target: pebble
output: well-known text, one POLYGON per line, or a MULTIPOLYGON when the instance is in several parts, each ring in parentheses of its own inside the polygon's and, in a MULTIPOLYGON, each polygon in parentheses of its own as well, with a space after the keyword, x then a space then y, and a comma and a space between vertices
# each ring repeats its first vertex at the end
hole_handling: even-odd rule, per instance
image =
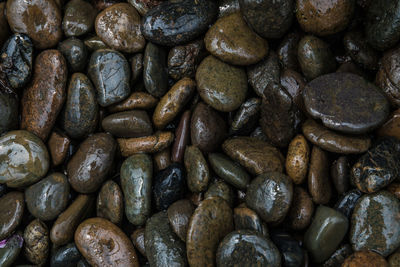
POLYGON ((62 22, 62 28, 66 36, 69 37, 75 36, 75 37, 84 35, 92 31, 97 13, 93 6, 89 2, 82 0, 71 0, 65 5, 63 21, 62 22))
POLYGON ((304 242, 306 247, 311 254, 316 263, 320 263, 329 258, 335 251, 345 236, 349 227, 348 219, 341 213, 328 207, 321 205, 317 207, 313 221, 307 230, 304 237, 304 242))
POLYGON ((106 178, 112 166, 117 146, 115 141, 109 134, 101 133, 92 135, 83 141, 76 152, 68 163, 67 168, 68 178, 69 182, 74 190, 80 193, 92 193, 98 190, 106 178), (90 169, 86 167, 90 165, 90 169))
POLYGON ((245 100, 247 92, 247 79, 245 71, 241 68, 230 65, 212 56, 207 56, 200 64, 196 73, 196 79, 199 95, 205 102, 218 111, 227 112, 237 109, 245 100))
POLYGON ((267 41, 258 36, 246 23, 241 14, 238 12, 223 17, 217 20, 207 32, 204 39, 206 49, 214 56, 227 63, 235 65, 249 65, 257 63, 268 54, 268 45, 267 41))
POLYGON ((204 199, 215 197, 219 197, 223 199, 228 203, 230 207, 232 207, 234 202, 234 192, 233 188, 222 180, 217 179, 215 178, 210 184, 207 190, 204 195, 204 199))
POLYGON ((297 107, 299 109, 304 113, 306 113, 302 96, 302 92, 306 84, 305 78, 299 73, 290 69, 285 69, 281 74, 280 78, 280 82, 283 88, 287 89, 286 90, 292 98, 292 99, 294 103, 297 107))
POLYGON ((267 172, 258 176, 253 180, 251 182, 247 190, 245 200, 247 206, 257 212, 266 223, 279 224, 284 219, 287 214, 293 199, 293 186, 290 178, 284 174, 277 172, 267 172))
POLYGON ((6 2, 7 16, 8 24, 13 32, 27 34, 32 40, 35 48, 44 49, 54 47, 59 42, 62 37, 62 31, 61 27, 62 17, 61 11, 54 0, 34 0, 30 1, 16 0, 12 0, 6 2))
POLYGON ((63 54, 66 59, 70 69, 73 72, 82 72, 85 68, 87 61, 88 54, 87 49, 85 45, 81 40, 77 38, 72 37, 67 39, 66 39, 58 44, 58 50, 63 54))
POLYGON ((189 142, 190 138, 190 127, 191 113, 189 109, 182 114, 178 127, 176 128, 175 135, 175 140, 172 146, 171 153, 171 161, 174 162, 182 163, 184 156, 185 150, 189 142))
POLYGON ((118 112, 131 110, 136 109, 150 109, 156 106, 158 102, 158 99, 147 93, 143 92, 134 92, 124 100, 114 105, 112 105, 107 109, 111 112, 118 112))
POLYGON ((390 116, 384 124, 378 129, 377 134, 380 136, 391 136, 400 139, 400 109, 396 109, 390 116))
POLYGON ((237 0, 222 0, 220 1, 219 2, 219 17, 221 17, 240 11, 239 1, 237 0))
POLYGON ((49 221, 54 219, 66 208, 70 191, 70 187, 66 176, 60 173, 55 172, 43 179, 27 188, 25 191, 25 199, 29 212, 35 217, 43 221, 49 221))
POLYGON ((106 131, 117 137, 130 138, 141 137, 151 135, 153 132, 152 125, 149 117, 146 111, 142 110, 131 110, 112 114, 104 118, 102 122, 102 128, 106 131))
POLYGON ((88 72, 89 76, 96 88, 98 96, 97 97, 98 102, 102 107, 106 107, 123 100, 130 95, 130 86, 129 88, 130 72, 129 65, 125 57, 120 53, 116 51, 108 49, 100 49, 92 53, 89 64, 88 72))
POLYGON ((169 76, 176 80, 179 80, 185 77, 194 78, 196 70, 198 64, 201 60, 205 53, 204 50, 204 44, 203 40, 196 40, 184 45, 176 46, 170 49, 167 62, 168 68, 168 72, 169 76))
POLYGON ((293 190, 293 198, 292 203, 287 215, 287 220, 290 227, 294 230, 302 230, 306 228, 310 225, 312 217, 314 213, 314 204, 310 195, 306 190, 299 186, 295 186, 293 190))
POLYGON ((192 79, 188 78, 184 78, 175 83, 174 85, 160 100, 157 105, 153 113, 153 122, 155 126, 159 129, 163 129, 166 125, 173 121, 174 119, 180 112, 188 102, 194 93, 196 89, 196 83, 192 79))
POLYGON ((161 3, 162 3, 162 0, 128 0, 129 3, 134 6, 139 13, 143 16, 150 10, 152 9, 161 3))
POLYGON ((0 241, 10 236, 13 231, 18 227, 21 222, 24 211, 24 194, 20 192, 15 191, 11 191, 0 198, 0 209, 2 212, 2 216, 0 216, 0 241))
POLYGON ((207 30, 208 26, 213 23, 217 16, 218 10, 217 4, 212 1, 204 0, 185 0, 181 1, 166 1, 155 7, 145 14, 142 20, 141 31, 145 38, 151 42, 166 46, 173 46, 186 43, 193 40, 207 30))
POLYGON ((170 147, 168 147, 164 149, 153 154, 153 161, 155 166, 155 170, 158 171, 162 170, 166 168, 170 165, 172 164, 171 157, 171 151, 170 147))
POLYGON ((352 19, 356 1, 350 0, 324 0, 320 1, 316 0, 296 0, 296 16, 299 23, 303 30, 320 36, 332 35, 345 29, 352 19))
POLYGON ((117 3, 105 9, 97 15, 95 22, 95 30, 98 36, 103 40, 105 44, 114 49, 126 53, 135 53, 143 50, 145 44, 145 40, 140 30, 140 16, 134 7, 128 3, 117 3))
POLYGON ((368 132, 380 126, 385 121, 389 114, 389 104, 385 97, 379 90, 379 89, 359 76, 351 73, 333 73, 321 76, 307 84, 303 91, 303 97, 306 109, 311 116, 316 119, 321 119, 323 124, 330 129, 345 133, 354 134, 360 134, 368 132))
POLYGON ((259 175, 266 172, 276 171, 277 172, 282 172, 283 169, 284 159, 280 151, 266 142, 257 139, 253 137, 236 137, 228 139, 222 144, 222 148, 225 153, 235 161, 239 162, 249 172, 253 175, 259 175))
POLYGON ((301 266, 304 260, 304 252, 299 241, 295 239, 291 236, 284 230, 279 229, 275 229, 275 230, 271 232, 271 238, 272 242, 276 245, 282 256, 282 266, 293 267, 301 266))
POLYGON ((391 183, 387 188, 387 190, 393 194, 400 200, 400 183, 391 183))
POLYGON ((36 57, 35 62, 33 77, 31 82, 27 88, 25 88, 21 101, 22 110, 21 115, 21 129, 25 129, 35 134, 43 140, 46 140, 50 132, 65 101, 66 96, 67 70, 66 60, 60 52, 56 50, 45 50, 36 57))
POLYGON ((122 139, 122 138, 117 139, 121 152, 122 157, 128 157, 134 154, 139 153, 153 153, 161 151, 170 146, 174 139, 173 133, 169 132, 156 132, 154 135, 143 137, 122 139))
POLYGON ((174 232, 182 241, 186 242, 186 237, 189 221, 194 211, 194 205, 188 199, 182 199, 175 202, 168 208, 167 212, 169 223, 171 227, 174 232))
POLYGON ((188 262, 190 266, 214 266, 216 258, 215 254, 217 251, 217 247, 224 237, 234 229, 232 211, 227 202, 219 197, 211 197, 202 201, 198 207, 195 210, 191 218, 189 223, 186 241, 186 245, 188 262))
POLYGON ((10 34, 10 31, 6 15, 4 11, 5 11, 6 2, 3 2, 1 3, 0 4, 0 47, 4 45, 3 44, 7 39, 10 34))
MULTIPOLYGON (((346 154, 358 154, 366 152, 371 145, 371 140, 369 136, 363 135, 353 136, 355 135, 347 135, 340 133, 335 132, 327 128, 322 125, 311 119, 309 119, 303 123, 302 128, 303 133, 306 138, 312 143, 327 151, 335 153, 346 154)), ((326 122, 328 119, 326 116, 326 122)), ((336 124, 341 127, 338 123, 336 124)))
POLYGON ((350 31, 345 34, 343 41, 344 47, 346 51, 355 62, 364 68, 370 70, 377 70, 378 64, 380 58, 378 53, 366 42, 365 38, 361 32, 355 31, 350 31))
POLYGON ((336 68, 336 64, 335 59, 331 50, 328 44, 321 39, 317 37, 310 35, 306 35, 299 41, 298 48, 298 60, 302 71, 304 75, 308 80, 312 80, 316 78, 321 75, 333 72, 336 68))
POLYGON ((151 212, 151 202, 153 167, 151 157, 145 154, 135 154, 126 159, 122 164, 120 173, 121 187, 124 194, 125 214, 131 224, 138 225, 143 225, 149 217, 151 212))
POLYGON ((4 91, 0 91, 0 134, 6 133, 7 132, 11 130, 14 130, 18 128, 18 110, 19 110, 17 97, 10 93, 8 93, 4 91))
POLYGON ((383 257, 376 253, 372 251, 362 251, 360 252, 356 252, 351 255, 343 262, 342 267, 356 267, 360 266, 369 267, 387 267, 389 266, 387 261, 383 257))
POLYGON ((151 266, 187 266, 185 245, 172 230, 169 224, 168 217, 166 212, 160 212, 155 214, 147 221, 145 229, 145 245, 147 257, 151 266))
POLYGON ((132 233, 131 238, 132 241, 135 247, 142 255, 146 257, 145 244, 145 228, 138 228, 132 233))
POLYGON ((7 239, 5 244, 0 248, 0 266, 4 267, 8 267, 12 266, 14 262, 18 259, 24 241, 22 235, 18 232, 7 239))
POLYGON ((230 124, 229 133, 236 133, 241 135, 245 135, 250 133, 254 129, 258 122, 260 109, 261 105, 261 99, 257 98, 249 98, 242 104, 236 112, 230 124))
POLYGON ((168 79, 167 58, 167 54, 166 50, 162 47, 152 43, 148 42, 145 49, 143 60, 143 79, 144 85, 148 93, 156 97, 162 97, 167 92, 168 88, 168 79))
POLYGON ((95 131, 98 123, 99 109, 96 97, 96 92, 90 80, 85 74, 79 73, 73 73, 70 79, 67 93, 67 97, 63 112, 61 112, 63 128, 70 137, 77 139, 84 138, 95 131))
POLYGON ((400 159, 400 140, 392 137, 386 137, 388 138, 383 138, 379 141, 365 154, 361 156, 353 166, 351 170, 351 178, 352 184, 356 185, 359 190, 366 193, 376 192, 383 188, 396 179, 397 179, 400 173, 400 169, 397 163, 400 159))
POLYGON ((24 249, 23 247, 25 257, 32 263, 39 266, 43 265, 47 260, 49 253, 50 245, 49 234, 47 226, 43 222, 37 219, 29 223, 26 227, 24 233, 24 249))
POLYGON ((298 44, 300 40, 301 37, 300 32, 296 31, 292 32, 290 32, 284 36, 277 49, 277 53, 279 57, 279 60, 284 69, 298 72, 300 68, 299 63, 297 58, 298 44))
POLYGON ((208 165, 200 149, 196 146, 187 146, 185 150, 184 159, 184 163, 187 173, 187 185, 190 191, 196 193, 201 192, 206 190, 210 179, 210 173, 208 165))
POLYGON ((345 244, 340 246, 339 247, 332 255, 331 255, 329 259, 324 262, 323 267, 329 267, 342 266, 342 265, 346 258, 352 254, 353 252, 350 245, 349 244, 345 244))
POLYGON ((0 137, 0 163, 0 183, 5 183, 10 188, 27 186, 36 182, 45 176, 49 168, 49 155, 45 145, 36 135, 24 130, 19 130, 15 131, 11 131, 0 137))
POLYGON ((266 266, 277 267, 281 266, 281 256, 278 249, 273 242, 256 232, 248 230, 238 230, 231 233, 224 237, 224 238, 219 245, 216 258, 217 266, 266 266))
POLYGON ((78 227, 75 233, 75 237, 74 237, 76 245, 81 253, 83 255, 90 265, 95 266, 114 265, 138 267, 139 266, 138 258, 132 243, 122 230, 114 224, 103 218, 90 218, 81 223, 78 227))
POLYGON ((397 252, 393 253, 388 259, 388 261, 389 267, 395 267, 400 265, 400 254, 398 249, 397 252))
POLYGON ((53 131, 50 135, 48 143, 48 147, 49 153, 51 157, 53 165, 57 166, 63 163, 67 156, 68 150, 71 143, 71 140, 65 135, 59 132, 55 131, 53 131))
POLYGON ((303 135, 299 134, 293 138, 288 147, 288 151, 286 157, 285 167, 287 175, 292 179, 293 183, 300 184, 304 182, 307 174, 310 157, 310 148, 307 141, 303 135))
POLYGON ((81 259, 81 255, 75 244, 76 243, 70 243, 66 245, 58 248, 53 252, 50 261, 50 266, 53 267, 61 266, 66 267, 76 267, 76 266, 81 259))
POLYGON ((317 146, 313 146, 311 153, 311 157, 308 175, 308 189, 311 196, 315 204, 327 204, 331 198, 332 194, 332 188, 329 175, 330 171, 329 167, 330 165, 329 160, 328 153, 317 146))
POLYGON ((331 177, 334 185, 338 194, 340 195, 345 193, 349 188, 349 178, 350 170, 349 161, 347 157, 345 156, 340 156, 339 158, 332 163, 330 171, 331 177))
POLYGON ((133 84, 137 83, 142 76, 143 70, 143 53, 136 53, 135 55, 130 58, 131 74, 131 84, 133 84))
POLYGON ((371 250, 380 254, 381 256, 386 257, 395 251, 400 245, 400 233, 398 230, 400 226, 400 222, 398 219, 400 215, 400 204, 394 195, 386 191, 382 190, 382 191, 370 194, 365 194, 358 200, 353 213, 351 221, 351 228, 349 238, 354 251, 371 250))
MULTIPOLYGON (((104 218, 117 225, 121 223, 123 217, 124 211, 124 199, 123 194, 119 185, 112 180, 107 180, 102 186, 99 192, 97 197, 96 208, 96 213, 97 217, 104 218)), ((129 197, 126 196, 125 199, 129 197)), ((122 184, 122 177, 121 182, 122 184)))
POLYGON ((258 216, 256 212, 251 209, 250 209, 243 204, 241 204, 241 205, 235 208, 234 209, 233 216, 234 220, 235 230, 250 230, 255 231, 266 237, 268 237, 268 229, 266 223, 262 221, 260 217, 258 216))
POLYGON ((364 194, 363 193, 357 189, 353 189, 343 194, 336 203, 334 208, 342 213, 350 220, 355 206, 360 197, 364 194))
POLYGON ((28 82, 31 76, 32 71, 33 55, 33 45, 31 39, 27 35, 20 33, 15 33, 7 39, 2 48, 0 54, 0 62, 3 66, 5 73, 8 82, 12 88, 21 88, 25 86, 28 82))
POLYGON ((84 40, 84 43, 91 52, 101 49, 109 49, 109 47, 96 35, 94 36, 89 37, 84 40))

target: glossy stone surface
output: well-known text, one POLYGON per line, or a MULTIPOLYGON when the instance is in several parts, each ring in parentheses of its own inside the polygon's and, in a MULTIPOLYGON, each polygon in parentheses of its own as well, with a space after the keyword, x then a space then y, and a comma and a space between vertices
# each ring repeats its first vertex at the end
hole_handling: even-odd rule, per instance
POLYGON ((21 249, 23 245, 23 241, 24 241, 22 236, 20 233, 16 233, 9 238, 7 239, 5 245, 4 242, 2 246, 0 249, 0 265, 3 267, 8 267, 12 266, 14 262, 18 259, 21 249))
POLYGON ((38 219, 31 221, 27 226, 24 231, 24 249, 23 247, 25 257, 32 263, 38 265, 43 265, 47 260, 49 254, 50 244, 48 228, 43 222, 38 219))
POLYGON ((293 198, 291 206, 288 212, 287 219, 289 225, 292 229, 297 230, 302 230, 309 226, 314 212, 314 204, 310 195, 306 190, 299 186, 295 186, 293 192, 293 198))
POLYGON ((389 114, 389 104, 384 95, 372 84, 368 82, 361 77, 350 73, 333 73, 321 76, 311 82, 304 88, 303 95, 304 102, 308 113, 315 119, 321 119, 323 124, 327 127, 334 130, 346 133, 355 134, 359 134, 371 131, 381 125, 386 119, 389 114))
POLYGON ((190 218, 193 213, 194 209, 194 205, 189 201, 191 200, 183 199, 175 202, 171 205, 169 207, 167 211, 167 212, 169 223, 171 227, 174 232, 182 241, 186 241, 186 236, 189 222, 190 218))
POLYGON ((156 98, 149 94, 144 92, 134 92, 124 100, 116 104, 111 106, 108 108, 110 112, 117 112, 130 110, 135 109, 150 109, 156 106, 158 102, 157 98, 156 98))
POLYGON ((346 192, 349 188, 350 180, 349 176, 350 172, 349 168, 350 169, 348 157, 344 156, 340 156, 338 159, 333 162, 331 166, 330 173, 332 180, 338 194, 342 194, 346 192))
POLYGON ((346 51, 355 62, 361 66, 367 69, 372 70, 376 70, 378 66, 379 54, 366 42, 365 38, 361 32, 354 31, 350 31, 344 36, 343 41, 344 47, 346 51))
POLYGON ((280 229, 274 229, 270 234, 272 242, 275 244, 282 255, 282 266, 292 267, 301 266, 304 260, 304 252, 301 246, 301 243, 290 235, 284 230, 280 229))
POLYGON ((123 139, 121 138, 117 139, 121 152, 122 156, 127 157, 137 153, 155 153, 163 150, 170 146, 174 139, 173 133, 169 132, 157 132, 153 135, 144 137, 123 139))
POLYGON ((295 184, 301 184, 305 179, 307 174, 309 161, 310 157, 310 148, 307 141, 303 135, 298 135, 291 140, 290 144, 289 142, 288 150, 286 158, 285 167, 287 175, 290 177, 295 184))
POLYGON ((332 188, 329 176, 329 160, 328 153, 317 146, 313 146, 311 153, 311 157, 308 175, 308 188, 309 192, 315 204, 327 204, 332 196, 332 188))
POLYGON ((0 208, 2 211, 3 216, 0 217, 0 240, 2 240, 10 236, 10 235, 18 226, 21 222, 24 211, 24 196, 22 192, 12 191, 0 198, 0 208))
POLYGON ((167 60, 167 51, 162 47, 152 43, 148 42, 144 53, 143 62, 143 79, 144 85, 147 91, 152 95, 156 97, 161 97, 165 94, 168 89, 168 83, 167 60))
POLYGON ((80 39, 74 38, 70 38, 66 39, 58 44, 58 49, 65 57, 72 72, 82 72, 86 66, 88 54, 87 49, 85 45, 80 39))
POLYGON ((104 118, 102 122, 102 126, 105 131, 110 132, 113 136, 126 138, 147 136, 152 134, 153 131, 150 119, 146 111, 140 110, 131 110, 112 114, 104 118))
POLYGON ((323 266, 325 267, 329 267, 342 266, 343 263, 348 256, 350 256, 353 252, 350 245, 349 244, 346 244, 339 246, 339 248, 331 255, 329 259, 325 261, 323 266))
POLYGON ((241 205, 233 209, 235 210, 234 211, 233 216, 234 220, 235 230, 252 230, 258 232, 262 235, 266 237, 268 237, 268 229, 266 224, 261 219, 257 214, 256 212, 251 209, 250 209, 244 205, 241 205))
POLYGON ((182 115, 179 122, 178 126, 175 131, 175 140, 172 146, 171 151, 171 161, 174 162, 182 163, 184 156, 185 150, 190 140, 190 126, 191 114, 190 110, 186 110, 182 115))
POLYGON ((0 134, 2 134, 8 131, 13 130, 18 128, 18 101, 16 97, 11 93, 3 92, 5 91, 0 91, 0 134))
POLYGON ((249 98, 242 104, 236 112, 230 124, 229 133, 236 133, 240 135, 245 135, 250 133, 256 125, 259 117, 259 113, 261 105, 261 98, 249 98))
POLYGON ((185 150, 184 159, 184 163, 187 173, 187 186, 191 192, 200 192, 206 190, 207 188, 210 177, 210 173, 208 165, 200 149, 196 146, 187 146, 185 150))
POLYGON ((89 32, 93 29, 94 23, 96 16, 96 11, 91 4, 83 0, 70 0, 65 6, 64 15, 62 23, 62 28, 64 33, 67 37, 74 36, 80 36, 85 34, 89 32))
POLYGON ((50 135, 47 145, 48 145, 49 153, 51 157, 53 165, 57 166, 64 162, 64 161, 67 156, 67 155, 71 141, 66 135, 59 132, 53 131, 50 135))
POLYGON ((356 252, 351 255, 343 262, 342 267, 353 267, 362 266, 369 267, 378 266, 385 267, 389 266, 387 261, 383 257, 376 253, 372 251, 363 251, 361 252, 356 252))
POLYGON ((7 184, 8 187, 20 187, 32 184, 44 177, 49 168, 49 155, 46 147, 42 141, 35 135, 27 131, 21 130, 11 131, 0 137, 0 148, 0 182, 7 184))
POLYGON ((145 154, 137 154, 131 156, 123 162, 120 173, 121 179, 121 187, 124 194, 125 214, 130 222, 135 225, 141 225, 145 223, 151 212, 151 201, 152 185, 153 167, 151 157, 145 154))
POLYGON ((81 259, 81 255, 79 251, 74 243, 70 243, 57 249, 55 251, 52 255, 50 261, 50 266, 53 267, 59 266, 68 267, 75 267, 77 264, 81 259))
POLYGON ((96 205, 96 213, 97 217, 105 218, 115 224, 120 224, 122 220, 124 212, 124 199, 123 194, 119 185, 111 180, 107 180, 102 186, 98 194, 96 205))
POLYGON ((386 122, 378 129, 377 134, 380 136, 390 136, 395 137, 400 140, 400 109, 397 109, 391 114, 386 122))
POLYGON ((297 57, 298 43, 300 40, 301 36, 299 32, 297 31, 293 31, 295 32, 290 32, 284 36, 277 49, 277 53, 281 64, 285 70, 299 71, 300 68, 299 63, 297 57))
POLYGON ((131 238, 132 241, 136 249, 144 256, 146 256, 145 245, 145 228, 138 228, 132 233, 131 238))
POLYGON ((336 203, 335 205, 335 209, 339 211, 345 215, 350 220, 355 206, 360 197, 364 194, 363 193, 357 189, 354 189, 349 191, 342 195, 336 203))
POLYGON ((129 0, 128 2, 133 5, 136 9, 142 16, 146 14, 149 10, 155 7, 161 3, 163 2, 159 0, 129 0))
POLYGON ((204 194, 204 199, 215 197, 219 197, 225 200, 229 205, 231 207, 233 206, 235 194, 234 190, 230 185, 219 179, 214 179, 209 185, 208 189, 207 190, 204 194))

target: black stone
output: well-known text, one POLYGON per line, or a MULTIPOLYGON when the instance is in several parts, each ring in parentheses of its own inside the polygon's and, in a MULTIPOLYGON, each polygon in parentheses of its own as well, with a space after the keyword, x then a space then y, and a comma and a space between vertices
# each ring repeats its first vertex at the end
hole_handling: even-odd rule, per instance
POLYGON ((168 89, 168 81, 167 58, 167 54, 164 48, 161 47, 149 42, 146 46, 143 62, 143 79, 145 87, 148 92, 154 96, 158 97, 162 97, 168 89))
POLYGON ((358 200, 363 194, 362 192, 356 189, 350 190, 352 191, 347 192, 339 199, 335 205, 335 209, 340 212, 342 213, 349 219, 351 218, 354 208, 358 200))
POLYGON ((80 253, 75 244, 76 243, 71 243, 59 248, 55 251, 51 257, 50 262, 50 266, 53 267, 75 267, 82 257, 80 253))
POLYGON ((278 248, 282 256, 283 261, 281 266, 290 267, 294 267, 301 266, 304 256, 303 250, 301 247, 299 242, 292 237, 286 232, 279 229, 274 229, 270 234, 271 239, 278 248))
POLYGON ((84 69, 86 65, 88 54, 87 49, 85 45, 80 39, 74 38, 69 38, 59 43, 58 48, 58 49, 65 57, 72 72, 82 72, 84 69))

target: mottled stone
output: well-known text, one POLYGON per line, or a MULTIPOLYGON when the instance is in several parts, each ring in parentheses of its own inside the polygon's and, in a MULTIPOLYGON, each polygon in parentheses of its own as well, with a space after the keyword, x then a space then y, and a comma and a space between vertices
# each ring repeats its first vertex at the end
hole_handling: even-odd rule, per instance
POLYGON ((290 177, 295 184, 299 184, 303 183, 305 179, 307 174, 309 161, 310 157, 310 149, 306 139, 305 139, 303 135, 298 135, 293 138, 288 147, 288 151, 287 153, 285 167, 287 175, 290 177))
POLYGON ((1 4, 0 2, 0 47, 1 47, 8 37, 10 33, 9 25, 8 24, 6 15, 4 11, 5 11, 6 2, 2 2, 1 4))
POLYGON ((22 236, 20 233, 16 233, 10 237, 6 240, 2 242, 2 245, 0 249, 0 266, 4 267, 8 267, 13 266, 13 264, 18 258, 24 241, 22 236))
POLYGON ((24 193, 13 191, 6 194, 0 198, 0 209, 2 212, 2 216, 0 216, 0 241, 10 236, 12 232, 16 229, 21 222, 24 211, 24 193))
POLYGON ((204 199, 215 197, 219 197, 223 199, 228 203, 230 207, 232 207, 234 202, 234 195, 235 193, 233 188, 222 180, 218 179, 214 179, 209 185, 208 189, 207 190, 204 194, 204 199))
POLYGON ((339 247, 332 255, 331 255, 329 259, 324 262, 323 267, 331 267, 342 266, 342 265, 346 258, 352 254, 353 252, 350 245, 349 244, 345 244, 340 246, 339 247))
POLYGON ((158 102, 158 99, 147 93, 143 92, 134 92, 124 100, 116 104, 109 107, 108 110, 111 112, 117 112, 130 110, 137 109, 150 109, 156 106, 158 102))
POLYGON ((372 267, 376 266, 383 267, 387 267, 389 266, 387 261, 383 257, 376 253, 372 251, 362 251, 360 252, 356 252, 351 255, 343 262, 342 267, 359 267, 357 266, 372 267))
POLYGON ((49 253, 50 245, 49 234, 47 226, 40 220, 36 219, 29 223, 29 225, 25 228, 24 233, 24 249, 23 247, 25 257, 32 263, 39 266, 44 265, 47 260, 49 253))
POLYGON ((129 3, 133 5, 140 14, 140 15, 144 16, 147 12, 161 3, 162 3, 163 0, 128 0, 129 3))
POLYGON ((258 232, 262 235, 266 237, 268 237, 268 229, 266 223, 261 220, 261 219, 256 212, 242 204, 234 209, 233 217, 234 219, 235 230, 252 230, 258 232))
POLYGON ((85 34, 89 32, 93 29, 95 20, 97 13, 93 6, 89 2, 82 0, 70 0, 65 6, 64 15, 62 23, 62 26, 64 33, 67 37, 74 36, 80 36, 85 34))
POLYGON ((340 211, 342 213, 350 220, 355 206, 360 197, 364 194, 363 193, 357 189, 354 189, 347 192, 341 196, 334 206, 336 210, 340 211))
POLYGON ((208 184, 210 177, 210 173, 208 165, 200 149, 196 146, 187 146, 185 150, 184 158, 184 162, 187 173, 187 186, 191 192, 201 192, 207 189, 208 184))
POLYGON ((185 45, 176 46, 171 49, 168 54, 168 73, 174 80, 179 80, 185 77, 193 78, 195 76, 196 68, 205 53, 204 52, 204 45, 203 40, 196 40, 185 45))
POLYGON ((143 137, 122 139, 122 138, 117 139, 121 152, 122 156, 127 157, 137 153, 153 153, 161 151, 170 146, 174 139, 173 133, 169 132, 156 132, 154 135, 143 137))
MULTIPOLYGON (((96 206, 96 213, 97 217, 105 218, 115 224, 120 224, 122 220, 124 212, 124 198, 121 189, 118 184, 111 180, 107 180, 102 186, 98 194, 96 206)), ((129 197, 126 196, 125 199, 129 197)), ((122 177, 121 182, 122 184, 122 177)))
POLYGON ((72 72, 82 72, 86 66, 88 54, 87 49, 84 43, 79 39, 72 37, 67 39, 66 39, 58 44, 58 49, 65 57, 68 63, 69 67, 72 72))
POLYGON ((153 160, 156 172, 162 170, 166 168, 170 165, 172 164, 171 157, 171 151, 170 147, 168 147, 164 149, 153 154, 153 160))
POLYGON ((102 122, 102 127, 105 131, 110 132, 113 136, 120 137, 129 138, 146 136, 151 135, 153 131, 150 119, 146 111, 140 110, 131 110, 112 114, 104 118, 102 122))

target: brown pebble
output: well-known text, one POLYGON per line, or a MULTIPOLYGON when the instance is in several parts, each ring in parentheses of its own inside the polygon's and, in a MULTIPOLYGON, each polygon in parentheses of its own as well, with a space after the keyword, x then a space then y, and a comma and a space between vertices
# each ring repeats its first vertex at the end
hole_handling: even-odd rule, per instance
POLYGON ((310 149, 306 139, 305 139, 303 135, 298 135, 294 138, 293 138, 289 145, 287 154, 286 159, 286 165, 285 163, 286 172, 295 184, 299 184, 303 183, 306 177, 307 173, 310 155, 310 149))
POLYGON ((378 129, 377 134, 380 136, 390 136, 395 137, 398 139, 400 139, 400 109, 396 109, 398 110, 395 110, 384 124, 378 129))
POLYGON ((21 129, 25 129, 35 134, 43 140, 46 140, 54 124, 66 98, 67 66, 66 61, 62 54, 57 50, 45 50, 36 57, 32 83, 25 89, 22 99, 21 129))
POLYGON ((113 113, 118 112, 131 110, 136 109, 150 109, 156 106, 158 102, 157 98, 156 98, 149 94, 144 92, 133 92, 131 95, 121 102, 120 102, 109 107, 108 108, 109 111, 113 113))
POLYGON ((314 205, 312 200, 310 196, 304 188, 298 186, 294 186, 294 193, 291 207, 290 208, 287 219, 289 226, 294 230, 303 230, 309 226, 313 215, 314 209, 314 205))
POLYGON ((234 209, 233 217, 234 219, 235 230, 252 230, 257 231, 263 235, 267 237, 268 237, 268 229, 266 223, 260 218, 256 212, 249 208, 243 203, 234 209))
POLYGON ((181 240, 186 241, 186 237, 189 221, 192 215, 194 210, 194 205, 189 201, 191 200, 183 199, 177 201, 170 206, 167 211, 169 222, 172 229, 178 236, 181 240))
POLYGON ((171 165, 171 156, 170 147, 168 147, 154 154, 153 158, 154 160, 155 166, 157 170, 158 171, 162 170, 166 168, 170 165, 171 165))
POLYGON ((145 242, 145 228, 141 228, 137 229, 130 235, 132 242, 137 250, 144 256, 146 257, 145 242))
POLYGON ((32 263, 40 266, 44 265, 48 257, 49 253, 50 244, 49 239, 49 234, 47 226, 43 222, 37 219, 31 222, 25 229, 24 234, 24 253, 26 258, 32 263))
POLYGON ((135 138, 131 138, 123 139, 121 138, 117 139, 121 152, 122 157, 128 157, 134 154, 139 153, 153 153, 158 152, 166 148, 173 142, 174 138, 174 134, 170 132, 158 132, 154 135, 145 137, 135 138))
MULTIPOLYGON (((281 74, 280 78, 280 82, 281 84, 291 96, 292 98, 294 103, 301 111, 306 112, 302 96, 302 91, 306 84, 305 79, 301 74, 297 72, 290 69, 285 69, 281 74)), ((297 54, 297 49, 296 52, 297 54)))
POLYGON ((0 198, 0 210, 2 211, 2 215, 0 217, 0 240, 4 239, 11 235, 11 234, 18 226, 21 223, 25 205, 24 200, 24 194, 16 191, 12 191, 0 198))
POLYGON ((345 156, 341 156, 331 164, 331 177, 334 185, 338 194, 342 194, 348 191, 349 187, 349 178, 350 168, 348 160, 349 159, 345 156))
POLYGON ((107 219, 113 223, 117 224, 121 223, 124 211, 123 206, 124 201, 123 196, 121 189, 118 184, 111 180, 109 180, 104 183, 99 192, 96 205, 97 215, 99 217, 107 219))
POLYGON ((5 9, 6 2, 2 2, 1 4, 0 2, 0 47, 2 47, 4 42, 5 42, 10 34, 10 30, 8 24, 5 12, 4 13, 5 9))
POLYGON ((183 159, 186 147, 189 142, 190 136, 190 123, 191 113, 189 109, 182 114, 179 125, 176 129, 175 134, 175 140, 172 146, 172 152, 171 159, 173 162, 177 162, 181 163, 183 159))
POLYGON ((346 259, 342 265, 342 267, 387 267, 388 265, 387 261, 383 257, 376 253, 371 251, 359 251, 361 252, 356 252, 351 255, 347 258, 346 259))
POLYGON ((308 188, 311 195, 314 203, 319 204, 327 204, 330 199, 332 194, 332 190, 329 178, 329 164, 328 153, 317 146, 313 146, 311 154, 311 158, 308 176, 308 188))
POLYGON ((193 205, 197 206, 196 207, 200 205, 201 201, 205 200, 204 199, 204 195, 201 191, 200 193, 191 193, 189 196, 189 198, 193 205))
POLYGON ((392 183, 387 187, 387 190, 393 194, 400 200, 400 183, 396 182, 392 183))
POLYGON ((52 160, 53 166, 57 166, 64 162, 65 159, 67 155, 69 147, 71 141, 68 136, 56 131, 53 131, 50 136, 49 138, 48 145, 49 150, 52 160))
POLYGON ((195 193, 199 193, 206 190, 209 182, 210 177, 210 173, 208 165, 201 150, 196 146, 187 146, 185 150, 184 159, 184 163, 187 173, 187 184, 190 191, 195 193))

